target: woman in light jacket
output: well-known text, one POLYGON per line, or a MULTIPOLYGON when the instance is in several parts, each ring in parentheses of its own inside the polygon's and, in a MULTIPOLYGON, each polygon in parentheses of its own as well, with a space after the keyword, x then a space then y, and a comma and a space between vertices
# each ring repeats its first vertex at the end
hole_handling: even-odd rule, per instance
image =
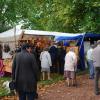
POLYGON ((72 81, 72 85, 74 85, 75 81, 75 73, 77 66, 77 57, 73 49, 72 47, 69 52, 66 54, 65 59, 64 72, 64 76, 69 87, 70 83, 70 78, 72 81))
POLYGON ((43 48, 45 49, 41 52, 40 57, 41 65, 41 69, 43 80, 45 80, 46 74, 47 71, 48 79, 49 81, 51 79, 50 74, 50 66, 52 66, 51 59, 51 57, 48 51, 48 48, 43 48))

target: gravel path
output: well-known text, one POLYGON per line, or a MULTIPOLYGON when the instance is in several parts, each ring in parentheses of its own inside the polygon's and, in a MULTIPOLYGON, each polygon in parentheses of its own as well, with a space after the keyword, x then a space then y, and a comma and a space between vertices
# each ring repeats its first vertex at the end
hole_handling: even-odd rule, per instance
POLYGON ((57 83, 56 85, 52 86, 47 88, 44 93, 41 93, 40 91, 40 96, 39 100, 100 100, 100 95, 96 96, 94 93, 94 80, 92 80, 88 79, 88 76, 86 75, 82 76, 79 76, 77 79, 78 86, 76 87, 67 87, 64 82, 57 83))

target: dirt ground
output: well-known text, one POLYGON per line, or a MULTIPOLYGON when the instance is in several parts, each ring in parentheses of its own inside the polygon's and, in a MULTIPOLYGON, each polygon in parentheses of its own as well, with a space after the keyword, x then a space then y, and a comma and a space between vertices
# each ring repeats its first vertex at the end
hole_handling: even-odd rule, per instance
MULTIPOLYGON (((100 100, 100 95, 96 96, 94 93, 94 80, 92 80, 88 79, 88 75, 81 75, 83 76, 78 76, 77 79, 78 86, 76 87, 68 87, 66 86, 64 81, 59 82, 55 84, 53 84, 49 86, 45 86, 45 88, 42 88, 38 90, 39 95, 39 99, 37 100, 100 100)), ((1 99, 0 100, 19 100, 15 98, 8 98, 10 97, 1 99)))
POLYGON ((40 97, 39 95, 39 100, 100 100, 100 95, 96 96, 94 93, 94 80, 92 80, 88 79, 88 75, 83 75, 85 76, 81 76, 77 77, 77 81, 78 85, 77 87, 67 87, 64 82, 60 82, 54 85, 47 88, 44 92, 42 90, 42 92, 40 91, 39 93, 40 97))

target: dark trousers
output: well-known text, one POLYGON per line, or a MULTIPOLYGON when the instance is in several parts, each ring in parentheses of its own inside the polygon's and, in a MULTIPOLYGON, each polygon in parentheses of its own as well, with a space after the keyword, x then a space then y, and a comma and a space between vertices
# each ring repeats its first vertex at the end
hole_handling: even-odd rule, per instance
POLYGON ((64 60, 58 59, 58 67, 57 65, 58 69, 58 73, 63 75, 64 73, 64 60))
POLYGON ((99 92, 99 86, 98 86, 100 75, 100 67, 96 67, 95 70, 95 93, 99 92))
POLYGON ((57 73, 57 60, 56 59, 52 59, 52 66, 50 68, 51 73, 57 73))
POLYGON ((34 99, 35 97, 35 92, 24 92, 20 91, 19 93, 18 91, 19 96, 19 100, 36 100, 34 99))

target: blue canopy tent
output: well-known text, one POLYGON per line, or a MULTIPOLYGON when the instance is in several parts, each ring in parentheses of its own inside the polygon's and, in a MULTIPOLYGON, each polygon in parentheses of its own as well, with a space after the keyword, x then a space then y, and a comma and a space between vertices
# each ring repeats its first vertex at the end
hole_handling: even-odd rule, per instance
POLYGON ((56 41, 69 40, 76 40, 83 37, 84 34, 72 34, 66 33, 66 35, 64 37, 63 34, 60 36, 56 35, 55 38, 56 41))
POLYGON ((55 37, 55 41, 59 41, 68 40, 78 40, 77 45, 75 46, 79 46, 79 58, 80 58, 79 62, 78 69, 84 70, 85 68, 84 54, 84 41, 85 33, 81 34, 68 34, 68 36, 66 32, 66 36, 57 36, 55 37))
POLYGON ((88 33, 86 33, 85 36, 85 38, 96 38, 100 39, 100 34, 88 33))
POLYGON ((94 44, 95 42, 94 41, 100 40, 100 34, 88 33, 86 33, 85 36, 84 41, 90 41, 90 44, 94 44))

